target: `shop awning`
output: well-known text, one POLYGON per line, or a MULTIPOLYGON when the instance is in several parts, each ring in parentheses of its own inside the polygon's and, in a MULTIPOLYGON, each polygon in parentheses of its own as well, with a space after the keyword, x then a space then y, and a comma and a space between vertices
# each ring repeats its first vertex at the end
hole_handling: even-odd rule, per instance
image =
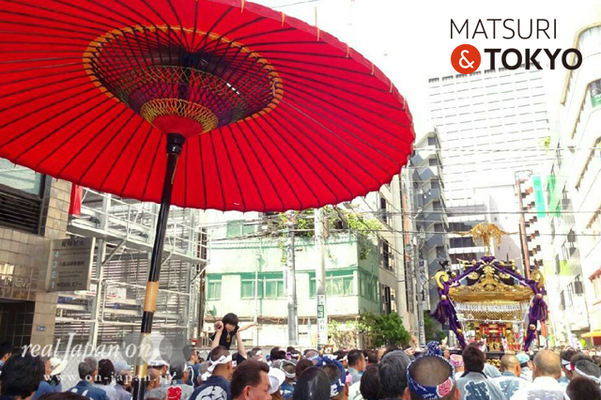
POLYGON ((601 337, 601 331, 593 331, 591 332, 585 333, 580 336, 583 338, 594 338, 601 337))

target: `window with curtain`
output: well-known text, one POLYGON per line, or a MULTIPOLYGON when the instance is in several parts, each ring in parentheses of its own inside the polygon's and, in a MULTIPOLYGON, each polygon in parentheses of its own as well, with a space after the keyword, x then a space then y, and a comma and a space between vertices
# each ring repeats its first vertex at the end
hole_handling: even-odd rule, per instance
POLYGON ((253 280, 241 280, 241 294, 240 298, 243 299, 250 299, 255 297, 255 281, 253 280))
MULTIPOLYGON (((356 296, 354 285, 354 277, 352 273, 348 275, 334 276, 326 276, 326 283, 325 287, 326 291, 326 295, 331 296, 356 296)), ((309 292, 310 298, 315 298, 316 294, 316 280, 314 276, 311 276, 310 279, 309 292)), ((362 281, 359 286, 363 285, 362 281)))
POLYGON ((263 298, 263 287, 264 283, 262 277, 260 277, 256 283, 254 278, 245 279, 241 279, 241 294, 240 299, 255 299, 255 285, 257 286, 258 298, 263 298))
POLYGON ((220 300, 221 298, 221 281, 220 279, 218 280, 209 280, 207 284, 207 300, 220 300))
POLYGON ((284 289, 284 283, 283 279, 265 279, 265 293, 264 298, 269 299, 275 299, 284 297, 285 294, 284 289))

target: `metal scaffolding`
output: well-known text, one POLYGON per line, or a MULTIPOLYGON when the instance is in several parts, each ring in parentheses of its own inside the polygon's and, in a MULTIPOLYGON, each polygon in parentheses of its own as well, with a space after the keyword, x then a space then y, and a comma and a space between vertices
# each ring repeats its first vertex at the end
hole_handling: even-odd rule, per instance
MULTIPOLYGON (((97 238, 90 291, 60 293, 55 328, 55 339, 67 343, 70 334, 76 333, 72 343, 111 344, 118 344, 127 334, 139 332, 149 262, 159 207, 152 203, 143 203, 85 189, 82 198, 81 216, 70 219, 68 232, 73 235, 97 238)), ((154 321, 155 331, 167 336, 181 333, 188 338, 198 337, 201 315, 201 276, 206 265, 208 254, 207 238, 199 223, 200 210, 173 208, 170 213, 165 245, 163 270, 154 321)))

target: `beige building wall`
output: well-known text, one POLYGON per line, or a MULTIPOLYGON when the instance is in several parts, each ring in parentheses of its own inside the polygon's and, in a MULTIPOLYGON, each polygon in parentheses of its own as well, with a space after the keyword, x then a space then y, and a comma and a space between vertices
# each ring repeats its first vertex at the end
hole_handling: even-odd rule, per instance
POLYGON ((52 179, 48 202, 41 215, 46 214, 44 236, 32 234, 0 226, 0 274, 2 281, 0 299, 4 300, 0 312, 0 340, 10 341, 16 346, 32 343, 44 346, 53 343, 57 293, 47 293, 45 287, 51 240, 66 237, 70 199, 71 183, 60 180, 52 179))

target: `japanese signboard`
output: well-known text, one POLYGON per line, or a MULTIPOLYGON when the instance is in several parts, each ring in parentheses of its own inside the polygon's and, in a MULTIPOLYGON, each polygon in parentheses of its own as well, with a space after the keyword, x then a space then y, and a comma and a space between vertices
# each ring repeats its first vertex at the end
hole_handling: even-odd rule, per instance
POLYGON ((95 246, 95 238, 69 238, 71 239, 55 240, 52 243, 52 249, 49 262, 49 270, 47 282, 47 290, 51 292, 58 291, 73 291, 88 290, 90 287, 90 281, 91 267, 93 260, 93 253, 95 246))
POLYGON ((318 343, 319 347, 329 344, 328 343, 327 316, 326 315, 326 297, 323 295, 317 295, 317 313, 318 335, 318 343))
POLYGON ((37 286, 37 271, 30 270, 29 276, 17 275, 13 273, 15 266, 10 264, 0 265, 0 298, 6 299, 23 300, 34 300, 37 286))

